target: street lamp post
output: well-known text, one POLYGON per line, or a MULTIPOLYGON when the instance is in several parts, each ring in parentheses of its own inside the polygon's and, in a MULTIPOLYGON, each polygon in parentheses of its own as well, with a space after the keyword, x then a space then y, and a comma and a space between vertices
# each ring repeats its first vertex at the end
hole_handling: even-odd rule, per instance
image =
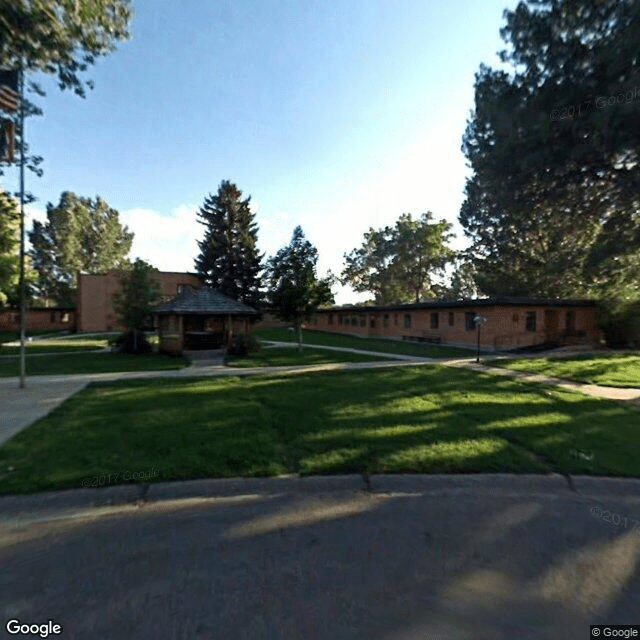
POLYGON ((477 329, 477 354, 476 363, 480 363, 480 342, 481 326, 486 323, 486 317, 478 314, 473 319, 476 325, 477 329))

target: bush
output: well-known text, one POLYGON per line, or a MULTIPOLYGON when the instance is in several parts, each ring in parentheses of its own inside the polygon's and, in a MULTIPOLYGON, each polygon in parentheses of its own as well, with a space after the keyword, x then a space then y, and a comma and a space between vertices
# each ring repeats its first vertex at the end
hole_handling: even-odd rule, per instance
POLYGON ((142 331, 128 331, 114 338, 109 339, 109 344, 117 351, 122 353, 139 354, 149 353, 153 350, 151 345, 142 331))
POLYGON ((228 349, 228 354, 234 356, 247 356, 251 353, 258 351, 260 347, 259 343, 252 334, 237 334, 228 349))
POLYGON ((614 300, 609 300, 601 302, 599 317, 599 325, 604 334, 607 346, 614 348, 640 348, 640 301, 614 300))

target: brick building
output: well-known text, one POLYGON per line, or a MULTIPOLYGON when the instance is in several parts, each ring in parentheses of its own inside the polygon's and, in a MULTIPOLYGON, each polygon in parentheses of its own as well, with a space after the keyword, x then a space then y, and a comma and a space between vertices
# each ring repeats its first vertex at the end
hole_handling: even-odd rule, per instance
POLYGON ((383 337, 424 341, 467 347, 475 346, 477 338, 476 325, 473 319, 479 314, 487 320, 481 328, 480 342, 484 350, 507 350, 553 342, 562 345, 600 342, 601 334, 597 324, 597 302, 590 300, 570 300, 514 298, 496 298, 461 301, 432 301, 414 304, 360 307, 336 307, 320 310, 309 328, 372 337, 383 337))
MULTIPOLYGON (((78 288, 76 314, 77 328, 78 332, 93 332, 116 331, 123 329, 119 326, 113 304, 113 298, 120 287, 121 272, 113 270, 103 275, 80 274, 78 278, 78 288)), ((181 293, 186 286, 198 288, 202 286, 202 282, 195 274, 180 272, 158 272, 154 275, 160 285, 163 299, 170 299, 181 293)))
MULTIPOLYGON (((71 307, 35 307, 27 309, 26 320, 26 331, 49 329, 53 331, 72 330, 75 328, 75 309, 71 307)), ((19 310, 5 310, 0 312, 0 330, 20 331, 20 314, 19 310)))

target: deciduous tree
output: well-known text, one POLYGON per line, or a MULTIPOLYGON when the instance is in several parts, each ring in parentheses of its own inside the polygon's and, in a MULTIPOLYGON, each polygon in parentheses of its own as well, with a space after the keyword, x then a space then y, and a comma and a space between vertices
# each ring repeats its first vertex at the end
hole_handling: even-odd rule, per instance
MULTIPOLYGON (((83 98, 86 87, 93 88, 91 80, 83 80, 83 74, 98 58, 114 51, 117 43, 129 37, 129 27, 133 14, 131 0, 0 0, 0 67, 7 69, 23 68, 27 78, 37 72, 56 75, 60 89, 70 89, 83 98)), ((39 174, 43 173, 39 166, 42 160, 41 156, 27 156, 27 166, 39 174)), ((42 110, 25 98, 25 115, 41 115, 42 110)), ((39 84, 31 79, 25 87, 29 91, 44 97, 45 93, 39 84)), ((18 126, 17 137, 21 138, 22 134, 18 126)), ((24 149, 28 153, 28 143, 24 149)), ((28 200, 34 199, 29 195, 28 200)))
POLYGON ((362 246, 344 255, 345 265, 341 275, 342 285, 350 285, 356 292, 369 292, 374 295, 376 304, 384 304, 417 301, 423 296, 433 295, 433 276, 442 272, 446 264, 452 260, 456 253, 446 245, 453 236, 450 232, 452 225, 444 220, 435 223, 431 213, 427 212, 416 220, 409 214, 402 214, 394 226, 376 230, 371 228, 365 234, 362 246))
MULTIPOLYGON (((18 306, 19 296, 19 278, 20 216, 17 201, 6 192, 0 188, 0 306, 18 306)), ((33 270, 28 260, 25 265, 25 281, 28 293, 37 278, 37 273, 33 270)))
POLYGON ((76 277, 79 272, 90 273, 101 273, 124 266, 133 241, 133 233, 120 223, 118 211, 112 208, 99 196, 94 199, 80 197, 69 191, 62 193, 59 205, 47 204, 47 223, 34 221, 29 237, 32 247, 30 253, 34 267, 39 275, 36 289, 40 298, 53 300, 58 304, 72 306, 75 302, 76 277))

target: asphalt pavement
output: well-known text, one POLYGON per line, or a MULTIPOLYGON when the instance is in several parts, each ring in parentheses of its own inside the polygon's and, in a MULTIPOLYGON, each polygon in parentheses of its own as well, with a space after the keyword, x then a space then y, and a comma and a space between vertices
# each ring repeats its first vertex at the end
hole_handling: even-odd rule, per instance
POLYGON ((78 490, 0 499, 0 602, 2 629, 10 619, 23 624, 59 624, 62 632, 49 638, 127 640, 281 639, 302 640, 438 640, 588 640, 590 624, 640 624, 640 538, 633 519, 640 520, 640 480, 574 478, 575 492, 561 476, 433 475, 213 480, 78 490))

